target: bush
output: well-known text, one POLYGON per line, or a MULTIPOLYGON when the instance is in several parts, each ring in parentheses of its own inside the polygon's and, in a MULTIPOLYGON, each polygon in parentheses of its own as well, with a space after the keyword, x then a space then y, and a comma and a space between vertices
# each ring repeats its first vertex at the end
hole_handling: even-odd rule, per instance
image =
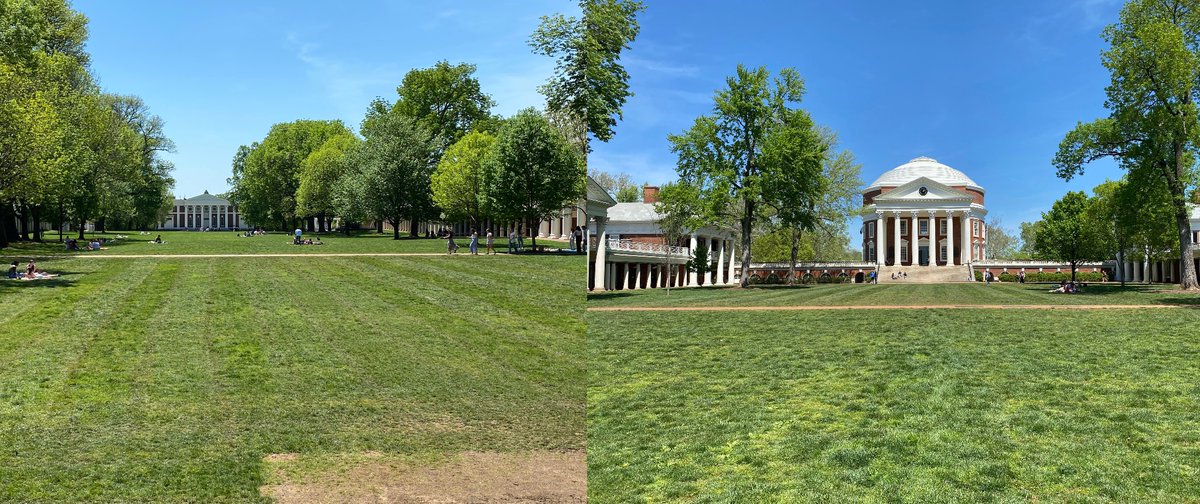
MULTIPOLYGON (((1035 271, 1026 271, 1026 283, 1047 282, 1055 283, 1071 280, 1071 276, 1069 271, 1058 272, 1052 271, 1039 272, 1035 271)), ((1076 273, 1076 281, 1087 282, 1101 282, 1103 277, 1101 272, 1083 272, 1081 271, 1076 273)), ((1001 282, 1019 282, 1018 272, 1001 273, 995 277, 1001 282)), ((974 274, 976 281, 983 281, 983 271, 975 271, 974 274)))

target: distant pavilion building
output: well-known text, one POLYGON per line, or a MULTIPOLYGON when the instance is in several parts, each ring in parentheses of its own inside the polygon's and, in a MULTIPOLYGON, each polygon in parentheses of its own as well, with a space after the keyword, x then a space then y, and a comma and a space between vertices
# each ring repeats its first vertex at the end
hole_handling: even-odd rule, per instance
MULTIPOLYGON (((646 186, 643 190, 643 202, 613 203, 605 209, 603 216, 595 215, 596 229, 591 238, 589 289, 595 291, 622 290, 709 285, 727 285, 736 283, 733 233, 710 226, 687 231, 678 243, 667 243, 658 223, 661 217, 655 209, 658 198, 658 187, 646 186), (686 270, 685 266, 701 243, 708 247, 709 271, 704 277, 686 270)), ((604 193, 603 197, 611 201, 611 197, 604 193)))
POLYGON ((191 198, 175 199, 171 212, 166 219, 159 227, 165 230, 220 230, 245 229, 250 228, 243 220, 237 207, 228 200, 211 194, 207 190, 201 195, 191 198))

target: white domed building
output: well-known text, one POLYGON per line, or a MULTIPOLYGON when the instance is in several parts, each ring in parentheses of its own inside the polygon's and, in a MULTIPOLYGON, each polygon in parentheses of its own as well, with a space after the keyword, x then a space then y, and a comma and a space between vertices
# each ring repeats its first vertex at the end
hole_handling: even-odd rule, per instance
POLYGON ((928 157, 919 157, 884 173, 863 191, 863 202, 866 209, 862 231, 863 261, 877 264, 880 276, 886 278, 893 271, 922 267, 951 270, 947 279, 956 278, 959 271, 965 279, 971 276, 969 264, 983 259, 986 239, 984 189, 964 173, 928 157))

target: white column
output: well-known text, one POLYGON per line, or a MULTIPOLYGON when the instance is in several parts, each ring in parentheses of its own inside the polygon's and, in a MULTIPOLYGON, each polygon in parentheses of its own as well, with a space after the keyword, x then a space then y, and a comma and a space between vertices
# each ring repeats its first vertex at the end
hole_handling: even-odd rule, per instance
MULTIPOLYGON (((690 247, 689 251, 694 259, 695 256, 695 252, 698 242, 696 233, 690 234, 690 247)), ((693 286, 697 285, 697 275, 695 271, 689 271, 688 275, 688 279, 689 285, 693 286)))
POLYGON ((876 220, 871 224, 874 228, 874 232, 875 236, 873 240, 876 254, 876 261, 877 271, 879 271, 886 261, 886 252, 884 232, 885 226, 881 225, 884 222, 882 212, 876 211, 876 220))
POLYGON ((634 263, 624 263, 624 273, 621 279, 621 290, 630 290, 630 266, 634 263))
POLYGON ((900 266, 901 235, 900 222, 900 212, 892 212, 894 220, 893 227, 893 253, 894 255, 893 266, 900 266))
POLYGON ((950 266, 954 265, 954 226, 953 222, 954 216, 954 211, 947 211, 947 218, 948 219, 947 226, 947 265, 950 266))
POLYGON ((931 260, 930 262, 931 266, 937 266, 940 249, 938 242, 939 240, 939 235, 937 231, 937 221, 939 217, 938 212, 935 210, 930 212, 930 242, 931 260))
POLYGON ((981 260, 987 260, 986 252, 987 234, 986 221, 980 218, 980 232, 982 240, 980 248, 980 255, 981 260))
POLYGON ((725 285, 724 277, 725 265, 725 258, 724 254, 725 248, 723 239, 719 239, 716 241, 718 250, 717 254, 718 258, 717 263, 717 267, 715 273, 716 280, 713 285, 725 285))
POLYGON ((601 292, 605 290, 605 283, 606 277, 605 273, 606 249, 607 247, 606 242, 607 238, 605 230, 607 219, 606 217, 594 217, 595 225, 595 233, 598 238, 595 258, 594 275, 593 279, 594 285, 594 290, 601 292))
POLYGON ((730 240, 729 252, 728 273, 729 283, 733 285, 735 278, 735 262, 736 258, 735 253, 736 246, 732 240, 730 240))
POLYGON ((969 264, 973 261, 973 257, 971 254, 971 250, 970 220, 969 213, 964 212, 962 219, 962 254, 964 259, 963 264, 969 264))
POLYGON ((911 211, 910 234, 910 242, 908 248, 908 254, 911 266, 918 266, 919 248, 919 212, 915 211, 911 211))

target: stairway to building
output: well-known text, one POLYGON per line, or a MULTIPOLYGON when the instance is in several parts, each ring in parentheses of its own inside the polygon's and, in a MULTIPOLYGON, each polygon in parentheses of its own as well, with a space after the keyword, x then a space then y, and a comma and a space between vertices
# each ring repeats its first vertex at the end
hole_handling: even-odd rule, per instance
POLYGON ((955 265, 951 266, 883 266, 880 270, 879 283, 918 283, 923 284, 965 282, 972 281, 972 273, 969 265, 955 265), (907 273, 907 277, 902 280, 892 280, 892 274, 907 273))

